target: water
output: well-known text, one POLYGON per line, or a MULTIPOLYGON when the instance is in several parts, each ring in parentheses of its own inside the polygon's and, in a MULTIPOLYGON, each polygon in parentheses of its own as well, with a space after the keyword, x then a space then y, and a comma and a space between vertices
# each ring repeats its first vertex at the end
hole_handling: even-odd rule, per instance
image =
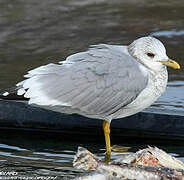
POLYGON ((168 86, 165 93, 152 105, 153 107, 165 109, 171 110, 175 110, 184 111, 184 81, 170 81, 168 84, 168 86))
MULTIPOLYGON (((10 134, 6 133, 1 135, 0 140, 0 172, 14 172, 21 176, 31 177, 35 176, 54 177, 58 177, 55 179, 69 179, 73 178, 77 175, 81 174, 81 171, 74 169, 72 166, 73 157, 79 145, 85 147, 94 153, 103 160, 105 151, 104 146, 104 142, 91 143, 87 142, 78 143, 78 142, 65 141, 62 137, 56 137, 52 136, 45 138, 45 135, 22 134, 10 134)), ((184 147, 184 143, 179 146, 173 144, 167 145, 163 145, 163 141, 155 144, 159 147, 165 150, 170 154, 176 157, 184 162, 184 153, 183 149, 184 147)), ((137 143, 134 139, 131 143, 120 144, 128 147, 132 147, 127 152, 119 153, 113 153, 112 159, 116 159, 136 151, 141 148, 145 148, 147 146, 143 143, 137 143)))
MULTIPOLYGON (((172 58, 177 60, 181 65, 181 70, 177 71, 169 68, 169 84, 166 92, 153 106, 164 109, 174 109, 183 111, 184 103, 184 97, 183 93, 184 87, 184 74, 183 61, 184 53, 183 49, 184 35, 184 15, 183 13, 184 5, 183 1, 176 1, 168 0, 164 1, 146 0, 131 0, 127 1, 121 0, 114 1, 110 0, 34 0, 30 1, 18 0, 0 0, 0 85, 1 89, 11 87, 23 79, 23 75, 29 70, 34 68, 51 62, 55 63, 76 52, 83 51, 91 44, 105 43, 114 44, 127 44, 139 37, 149 35, 153 35, 162 40, 167 48, 168 55, 172 58)), ((88 143, 68 142, 59 137, 48 138, 37 136, 8 135, 3 133, 0 138, 0 166, 2 171, 16 170, 19 174, 34 175, 57 175, 61 179, 73 177, 80 172, 72 169, 72 164, 73 156, 78 145, 84 146, 96 153, 102 158, 104 155, 104 142, 100 143, 88 143)), ((183 145, 172 145, 162 142, 162 147, 182 160, 184 156, 183 145)), ((129 144, 123 144, 134 148, 129 151, 135 151, 141 146, 145 147, 145 143, 138 143, 130 141, 129 144)), ((114 159, 119 156, 113 156, 114 159)))
POLYGON ((29 70, 34 68, 51 62, 56 63, 73 53, 86 50, 90 44, 106 43, 113 44, 127 44, 140 36, 153 35, 163 41, 167 48, 169 56, 177 60, 181 65, 181 70, 177 70, 169 69, 170 78, 169 91, 166 92, 164 96, 159 99, 158 103, 166 108, 171 107, 183 107, 184 105, 181 99, 181 95, 184 89, 182 82, 179 87, 175 81, 184 81, 184 76, 183 59, 184 55, 183 46, 184 38, 183 34, 184 30, 184 17, 183 13, 184 3, 181 1, 174 1, 168 0, 163 2, 161 1, 147 0, 149 1, 139 0, 122 1, 92 0, 54 0, 26 1, 20 0, 12 1, 2 0, 0 4, 0 85, 1 89, 11 87, 23 79, 23 75, 29 70), (169 93, 170 89, 172 90, 175 85, 177 86, 177 93, 169 93), (173 100, 169 101, 171 95, 173 100), (178 104, 178 98, 180 101, 178 104))

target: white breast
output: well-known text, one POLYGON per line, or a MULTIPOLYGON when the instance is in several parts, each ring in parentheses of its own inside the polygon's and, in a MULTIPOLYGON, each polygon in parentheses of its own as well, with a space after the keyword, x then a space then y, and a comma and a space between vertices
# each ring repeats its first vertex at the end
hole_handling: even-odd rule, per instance
POLYGON ((155 73, 151 71, 148 72, 149 76, 148 84, 147 86, 139 95, 134 101, 113 115, 113 119, 116 119, 126 117, 134 114, 141 111, 146 108, 148 107, 161 96, 164 91, 165 91, 168 79, 168 76, 167 69, 164 69, 163 71, 159 73, 155 73))

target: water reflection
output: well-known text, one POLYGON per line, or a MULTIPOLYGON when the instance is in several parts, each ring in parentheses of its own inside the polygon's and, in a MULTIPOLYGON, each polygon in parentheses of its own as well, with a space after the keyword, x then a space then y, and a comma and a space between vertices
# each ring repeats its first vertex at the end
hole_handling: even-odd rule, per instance
POLYGON ((184 34, 184 30, 177 31, 175 30, 171 30, 169 31, 160 31, 152 33, 151 35, 156 37, 160 37, 164 36, 170 38, 172 38, 174 36, 183 36, 184 34))
POLYGON ((154 103, 153 107, 164 108, 169 110, 184 111, 184 94, 183 96, 184 88, 184 81, 173 81, 169 82, 169 83, 165 93, 154 103))
MULTIPOLYGON (((42 136, 23 134, 17 134, 16 138, 13 134, 8 134, 0 136, 0 163, 1 171, 8 171, 12 170, 17 172, 21 175, 27 175, 25 176, 34 175, 42 175, 56 176, 60 179, 65 178, 72 178, 81 173, 81 171, 77 170, 72 167, 72 162, 76 151, 79 144, 77 143, 65 141, 60 137, 56 138, 46 138, 42 136), (43 144, 39 143, 43 141, 43 144)), ((172 155, 184 161, 184 152, 183 150, 184 144, 176 145, 160 145, 164 143, 163 142, 156 144, 160 147, 166 150, 172 155)), ((123 153, 115 152, 112 153, 112 159, 116 159, 134 152, 141 148, 145 148, 147 146, 141 143, 129 144, 121 144, 124 145, 126 150, 123 153)), ((90 143, 82 142, 84 143, 79 145, 85 147, 94 153, 103 160, 104 156, 105 150, 103 143, 90 143)))

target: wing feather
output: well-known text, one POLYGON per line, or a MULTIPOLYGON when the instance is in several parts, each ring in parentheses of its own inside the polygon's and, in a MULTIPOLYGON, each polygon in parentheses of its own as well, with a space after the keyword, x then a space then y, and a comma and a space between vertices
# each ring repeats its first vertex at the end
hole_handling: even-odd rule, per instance
POLYGON ((71 55, 61 64, 50 64, 31 70, 25 76, 27 79, 17 84, 18 87, 26 91, 24 95, 26 98, 30 98, 29 103, 34 104, 48 106, 67 106, 72 109, 76 109, 86 115, 97 115, 103 117, 109 116, 121 108, 122 108, 133 101, 147 85, 148 80, 148 76, 143 73, 140 68, 140 64, 133 58, 124 52, 123 47, 103 44, 99 45, 93 46, 88 51, 71 55))

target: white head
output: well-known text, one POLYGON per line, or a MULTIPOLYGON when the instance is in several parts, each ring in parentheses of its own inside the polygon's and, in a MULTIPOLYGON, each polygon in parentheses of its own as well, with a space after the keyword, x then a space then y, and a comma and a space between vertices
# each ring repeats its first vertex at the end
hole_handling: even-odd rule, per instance
POLYGON ((168 58, 167 53, 166 55, 166 50, 162 42, 157 39, 153 37, 149 37, 149 36, 147 37, 143 37, 138 39, 134 41, 128 46, 128 50, 131 56, 135 57, 137 60, 148 68, 153 69, 151 70, 159 71, 166 68, 167 65, 176 69, 179 69, 179 64, 172 60, 168 58))

